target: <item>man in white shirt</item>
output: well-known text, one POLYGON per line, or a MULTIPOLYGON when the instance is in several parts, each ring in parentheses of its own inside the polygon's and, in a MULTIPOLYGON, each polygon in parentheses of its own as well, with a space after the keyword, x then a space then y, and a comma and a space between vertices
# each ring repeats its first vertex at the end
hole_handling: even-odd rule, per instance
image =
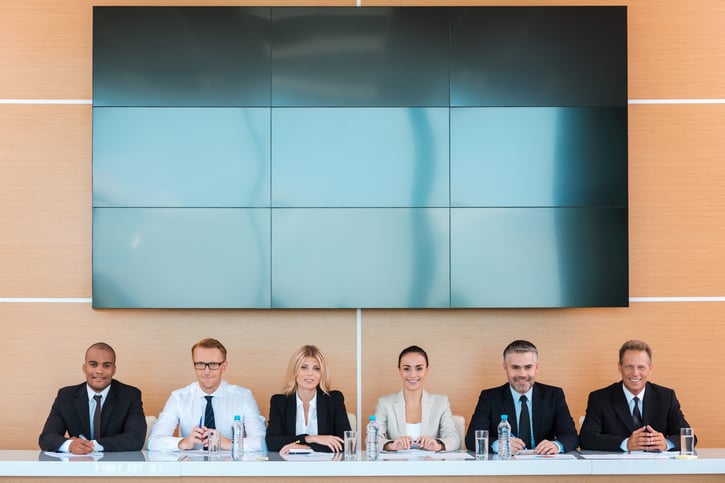
POLYGON ((148 449, 152 451, 175 451, 204 448, 211 428, 221 433, 221 446, 223 450, 231 450, 231 427, 235 415, 239 415, 244 424, 246 436, 244 440, 245 451, 264 451, 265 428, 256 402, 250 390, 239 386, 229 384, 221 378, 227 367, 227 350, 217 339, 207 338, 196 343, 192 348, 192 359, 197 381, 187 386, 172 392, 151 431, 147 444, 148 449), (180 436, 173 436, 178 426, 180 436))

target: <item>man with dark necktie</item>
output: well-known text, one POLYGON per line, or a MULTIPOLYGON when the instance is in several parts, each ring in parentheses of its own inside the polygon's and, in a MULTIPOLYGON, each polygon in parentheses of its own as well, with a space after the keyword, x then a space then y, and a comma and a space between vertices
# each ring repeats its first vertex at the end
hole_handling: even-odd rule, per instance
POLYGON ((146 434, 146 422, 143 409, 140 390, 113 379, 116 371, 116 354, 111 346, 101 341, 92 345, 86 350, 84 363, 82 369, 86 376, 86 382, 75 386, 65 387, 59 390, 39 439, 40 448, 45 451, 79 454, 87 454, 92 452, 135 451, 142 449, 146 434))
POLYGON ((197 381, 183 388, 173 391, 152 429, 148 439, 147 448, 153 451, 172 451, 198 449, 205 447, 210 430, 214 429, 221 434, 221 449, 226 450, 231 449, 231 429, 234 416, 240 416, 245 428, 246 435, 244 442, 245 451, 263 451, 266 430, 255 399, 250 390, 239 386, 228 384, 222 377, 228 365, 226 348, 217 339, 203 339, 192 346, 192 361, 197 381), (179 436, 173 436, 178 426, 179 436))
POLYGON ((538 454, 553 454, 575 450, 578 445, 578 436, 561 388, 534 382, 538 369, 538 350, 530 341, 516 340, 507 346, 503 353, 503 368, 509 381, 503 386, 482 390, 466 436, 466 445, 469 449, 474 447, 474 439, 475 430, 488 429, 493 452, 498 452, 497 427, 503 414, 507 414, 512 427, 511 452, 515 454, 524 449, 532 449, 538 454))
POLYGON ((624 343, 619 352, 618 368, 622 380, 602 389, 590 393, 585 418, 581 429, 580 440, 582 449, 609 451, 665 451, 680 448, 680 428, 690 426, 685 419, 674 391, 668 388, 647 382, 652 370, 652 351, 648 344, 641 341, 631 340, 624 343))

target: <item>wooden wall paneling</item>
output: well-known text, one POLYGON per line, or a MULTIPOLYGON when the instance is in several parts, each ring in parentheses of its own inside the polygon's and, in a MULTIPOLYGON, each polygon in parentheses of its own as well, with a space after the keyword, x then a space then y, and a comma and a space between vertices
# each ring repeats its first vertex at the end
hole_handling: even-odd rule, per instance
MULTIPOLYGON (((725 392, 707 371, 694 370, 698 355, 706 348, 718 348, 725 340, 719 326, 724 303, 637 303, 628 308, 603 309, 458 310, 362 311, 362 416, 373 414, 378 397, 401 389, 401 381, 396 367, 398 353, 412 343, 422 346, 429 354, 431 371, 424 385, 429 392, 447 394, 450 399, 453 413, 464 416, 468 425, 481 389, 502 385, 506 380, 502 365, 502 351, 509 342, 521 338, 529 340, 539 348, 540 367, 537 379, 541 382, 563 387, 575 423, 585 412, 588 393, 620 379, 617 369, 618 349, 628 339, 643 339, 653 347, 653 382, 675 388, 688 420, 696 430, 702 446, 717 447, 725 445, 722 429, 725 425, 725 415, 719 416, 718 405, 725 392), (706 386, 708 398, 701 397, 706 386)), ((717 366, 725 362, 725 355, 708 350, 707 364, 717 366)))
POLYGON ((0 224, 2 231, 0 238, 0 297, 91 297, 91 107, 84 105, 0 105, 0 224))
POLYGON ((86 348, 94 342, 102 340, 112 345, 117 353, 117 379, 142 389, 145 412, 149 415, 158 415, 172 390, 187 385, 195 380, 190 351, 192 344, 204 337, 216 337, 227 347, 229 364, 225 377, 228 382, 247 387, 253 391, 262 415, 268 417, 270 395, 280 392, 290 355, 299 346, 309 343, 318 345, 325 354, 331 369, 333 387, 345 393, 347 410, 356 413, 356 317, 354 311, 333 310, 321 311, 152 310, 92 310, 90 304, 28 303, 0 303, 0 320, 4 322, 4 349, 0 354, 0 365, 8 368, 2 384, 6 389, 0 401, 1 414, 15 414, 16 418, 3 418, 7 435, 0 444, 0 449, 37 449, 37 438, 59 387, 84 382, 81 366, 86 348))
POLYGON ((725 145, 725 104, 707 105, 631 105, 629 109, 630 177, 629 181, 630 215, 630 295, 635 296, 700 296, 725 295, 725 271, 715 268, 725 266, 725 145))

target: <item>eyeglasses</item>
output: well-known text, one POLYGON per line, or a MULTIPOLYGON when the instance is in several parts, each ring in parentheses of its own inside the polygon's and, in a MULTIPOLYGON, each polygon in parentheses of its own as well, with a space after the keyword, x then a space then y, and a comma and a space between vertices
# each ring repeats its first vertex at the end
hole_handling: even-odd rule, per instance
POLYGON ((195 369, 200 370, 204 370, 208 367, 211 370, 219 370, 221 366, 225 361, 221 361, 223 362, 194 362, 194 365, 195 369))

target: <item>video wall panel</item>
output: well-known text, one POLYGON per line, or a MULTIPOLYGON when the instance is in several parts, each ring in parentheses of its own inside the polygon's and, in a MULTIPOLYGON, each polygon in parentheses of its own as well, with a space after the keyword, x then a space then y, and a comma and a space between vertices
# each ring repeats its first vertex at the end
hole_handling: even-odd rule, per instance
POLYGON ((628 305, 627 190, 626 7, 94 7, 93 268, 94 307, 345 308, 537 307, 622 306, 628 305))

